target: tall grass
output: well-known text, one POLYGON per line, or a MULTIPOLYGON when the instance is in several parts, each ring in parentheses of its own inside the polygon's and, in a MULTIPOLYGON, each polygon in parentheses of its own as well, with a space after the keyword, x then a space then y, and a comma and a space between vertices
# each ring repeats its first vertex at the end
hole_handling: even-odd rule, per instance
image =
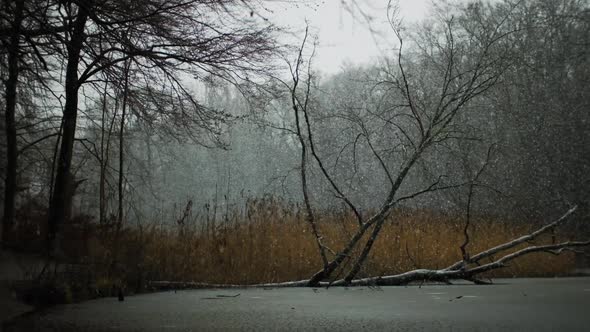
MULTIPOLYGON (((221 209, 223 213, 207 207, 200 211, 192 211, 190 204, 179 216, 169 217, 164 221, 143 222, 138 225, 125 227, 117 234, 116 225, 97 225, 88 218, 77 217, 63 229, 64 238, 63 247, 71 260, 92 268, 84 277, 94 283, 89 286, 108 293, 120 285, 139 290, 150 280, 189 281, 212 283, 250 284, 305 279, 321 268, 321 260, 304 213, 299 207, 268 198, 259 200, 250 200, 240 209, 221 209)), ((447 214, 424 210, 395 210, 385 225, 359 277, 395 274, 418 268, 443 268, 462 258, 459 247, 463 240, 464 218, 460 215, 447 214)), ((479 216, 472 219, 468 251, 473 254, 529 232, 538 225, 505 221, 494 218, 479 216)), ((509 267, 491 272, 490 277, 556 276, 565 274, 573 268, 575 258, 570 254, 556 256, 545 254, 533 254, 516 260, 509 267)), ((358 226, 352 215, 342 212, 318 213, 316 217, 325 242, 334 252, 341 250, 358 226)), ((43 229, 35 228, 30 222, 22 224, 19 236, 29 246, 39 245, 44 238, 43 229)), ((565 238, 560 233, 540 238, 536 243, 544 243, 565 238)), ((342 275, 349 266, 345 264, 344 268, 336 273, 342 275)), ((358 252, 354 252, 350 260, 354 259, 358 252)))
MULTIPOLYGON (((119 272, 128 283, 138 280, 167 280, 215 283, 248 284, 306 279, 321 267, 321 262, 313 236, 301 210, 296 207, 282 204, 273 200, 251 201, 243 212, 229 211, 220 221, 202 214, 198 217, 188 218, 181 223, 147 223, 141 227, 125 228, 120 237, 120 251, 117 255, 120 268, 119 272)), ((418 268, 443 268, 462 258, 459 247, 463 240, 463 217, 420 210, 394 211, 384 228, 360 276, 373 276, 395 274, 418 268)), ((471 254, 515 238, 532 230, 535 225, 480 218, 473 219, 470 231, 471 241, 468 249, 471 254)), ((534 254, 519 259, 506 268, 489 273, 489 277, 538 276, 552 276, 565 274, 573 268, 574 256, 567 254, 559 257, 547 254, 534 254)), ((346 213, 330 213, 316 216, 327 245, 335 251, 340 250, 358 227, 354 218, 346 213)), ((94 234, 87 242, 87 251, 90 261, 96 262, 112 260, 113 237, 111 233, 94 234)), ((563 237, 558 234, 538 239, 537 243, 546 243, 563 237)))

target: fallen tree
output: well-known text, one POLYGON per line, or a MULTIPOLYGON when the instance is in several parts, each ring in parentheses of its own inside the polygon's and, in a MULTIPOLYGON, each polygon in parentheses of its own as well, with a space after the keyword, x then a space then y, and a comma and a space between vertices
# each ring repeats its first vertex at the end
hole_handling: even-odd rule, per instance
MULTIPOLYGON (((558 243, 542 244, 534 244, 534 241, 542 235, 550 232, 566 222, 578 207, 574 206, 559 218, 542 226, 534 231, 476 254, 466 260, 461 260, 443 269, 418 269, 395 275, 371 277, 351 280, 341 279, 331 282, 320 282, 313 286, 325 287, 336 286, 391 286, 406 285, 416 282, 433 282, 450 284, 454 280, 464 280, 478 284, 488 284, 492 281, 485 281, 479 277, 485 273, 497 269, 508 267, 510 262, 525 255, 539 252, 557 255, 567 252, 576 252, 578 248, 590 246, 590 240, 582 241, 567 241, 558 243), (482 260, 491 260, 483 265, 482 260), (499 258, 493 258, 499 254, 503 255, 499 258), (523 244, 528 244, 520 249, 523 244)), ((148 288, 159 290, 181 289, 222 288, 263 288, 302 287, 311 286, 309 279, 305 280, 248 285, 228 284, 216 284, 196 282, 154 281, 148 282, 148 288)))
MULTIPOLYGON (((497 269, 507 267, 509 262, 525 255, 537 252, 543 252, 558 255, 564 252, 576 252, 576 248, 590 246, 590 240, 582 241, 567 241, 559 243, 545 244, 536 245, 532 243, 536 238, 554 229, 567 220, 567 218, 577 209, 574 206, 558 219, 538 229, 531 233, 481 252, 466 260, 462 260, 444 269, 437 270, 419 269, 396 275, 352 280, 349 284, 354 286, 367 285, 404 285, 414 281, 434 281, 447 283, 453 280, 461 279, 473 282, 477 284, 484 284, 489 282, 478 279, 478 275, 497 269), (507 253, 505 252, 525 243, 532 244, 523 248, 507 253), (491 258, 491 262, 484 264, 479 264, 482 260, 491 258), (503 254, 502 258, 494 259, 493 257, 498 254, 503 254)), ((333 285, 348 284, 342 280, 333 283, 333 285)))

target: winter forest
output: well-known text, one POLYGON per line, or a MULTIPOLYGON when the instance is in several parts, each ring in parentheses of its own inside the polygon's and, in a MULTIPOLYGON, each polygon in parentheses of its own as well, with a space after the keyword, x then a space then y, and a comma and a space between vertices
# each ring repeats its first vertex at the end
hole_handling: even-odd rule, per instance
POLYGON ((517 0, 432 2, 427 16, 416 23, 403 20, 396 1, 383 1, 381 17, 368 17, 361 9, 363 0, 343 1, 343 14, 364 28, 377 19, 388 25, 383 55, 365 64, 343 65, 338 73, 327 73, 315 62, 319 45, 312 25, 285 27, 272 17, 280 6, 315 6, 315 1, 211 0, 12 0, 0 4, 0 71, 1 81, 0 168, 3 247, 43 256, 49 261, 83 270, 84 278, 49 268, 37 272, 40 279, 60 280, 74 297, 108 293, 123 288, 130 292, 176 283, 317 285, 322 284, 404 284, 417 280, 468 280, 480 284, 496 276, 552 276, 565 274, 581 261, 590 239, 590 6, 587 0, 517 0))

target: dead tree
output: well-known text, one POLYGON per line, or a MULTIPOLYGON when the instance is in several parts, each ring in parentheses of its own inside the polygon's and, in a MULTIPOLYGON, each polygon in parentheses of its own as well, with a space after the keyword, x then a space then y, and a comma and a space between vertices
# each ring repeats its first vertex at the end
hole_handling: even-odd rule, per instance
MULTIPOLYGON (((398 171, 394 172, 394 167, 372 144, 366 127, 361 122, 362 134, 367 140, 367 144, 375 159, 389 180, 389 191, 380 207, 374 215, 364 218, 358 213, 359 209, 340 187, 335 179, 324 166, 324 163, 314 147, 313 130, 307 105, 296 99, 291 100, 296 114, 302 113, 307 132, 307 143, 316 164, 338 198, 342 199, 357 218, 359 226, 348 243, 335 254, 334 258, 308 280, 308 286, 317 286, 322 281, 330 278, 333 272, 341 268, 344 261, 351 258, 353 250, 360 248, 360 255, 354 259, 352 266, 341 283, 352 284, 366 260, 386 221, 390 219, 392 211, 402 202, 431 192, 466 186, 473 191, 473 182, 444 184, 441 177, 425 188, 408 194, 402 194, 402 187, 415 165, 433 146, 452 139, 461 139, 461 130, 455 126, 454 120, 457 115, 469 109, 469 104, 495 86, 511 65, 510 53, 506 37, 515 32, 504 24, 510 15, 510 11, 502 18, 491 23, 482 21, 486 28, 474 30, 452 15, 441 15, 439 25, 441 35, 429 30, 423 40, 416 41, 416 49, 412 55, 422 61, 413 63, 405 55, 405 40, 396 16, 396 8, 390 3, 390 24, 399 44, 395 64, 383 70, 384 78, 377 84, 387 87, 397 104, 391 111, 386 122, 391 130, 396 132, 404 151, 397 155, 402 161, 398 171), (426 66, 430 72, 429 82, 425 83, 411 71, 419 66, 426 66), (366 236, 366 242, 360 243, 366 236)), ((500 267, 503 263, 530 252, 566 249, 585 245, 585 242, 566 242, 553 247, 542 246, 529 248, 506 256, 495 264, 459 271, 450 269, 439 272, 420 270, 380 281, 387 284, 401 283, 418 278, 433 279, 447 279, 462 276, 467 279, 487 269, 500 267)), ((292 85, 291 94, 301 93, 309 98, 309 90, 296 92, 297 83, 292 85)), ((293 82, 299 82, 299 76, 293 75, 293 82)), ((464 259, 472 260, 464 254, 464 259)))
MULTIPOLYGON (((399 116, 409 119, 405 122, 395 123, 392 130, 398 129, 403 136, 409 152, 396 175, 384 161, 383 157, 373 148, 373 154, 390 180, 389 192, 377 213, 367 219, 359 218, 359 228, 348 243, 325 268, 315 274, 308 283, 312 286, 329 277, 351 253, 368 231, 370 231, 367 241, 362 247, 361 252, 345 279, 348 283, 354 279, 368 256, 384 224, 393 209, 402 201, 436 190, 448 189, 449 185, 442 185, 439 180, 423 190, 400 197, 399 192, 409 173, 421 157, 434 145, 449 138, 452 134, 453 118, 473 99, 493 87, 507 66, 502 53, 498 54, 489 52, 498 42, 502 41, 505 31, 499 26, 484 32, 484 42, 478 45, 472 42, 470 46, 476 50, 467 53, 465 44, 458 47, 454 36, 458 28, 451 17, 441 22, 445 32, 445 43, 436 51, 438 58, 432 60, 444 62, 440 78, 438 100, 434 102, 421 100, 423 93, 416 91, 420 88, 408 73, 403 55, 404 40, 394 12, 390 18, 392 28, 399 42, 396 66, 398 70, 386 69, 387 80, 382 83, 391 87, 403 101, 404 108, 397 110, 399 116), (461 59, 469 55, 469 63, 461 59), (427 108, 423 105, 434 105, 427 108)), ((315 154, 316 160, 321 169, 321 159, 315 154)), ((350 202, 340 190, 339 196, 350 202)), ((358 210, 350 203, 353 212, 358 210)), ((463 42, 469 44, 471 39, 463 42)))

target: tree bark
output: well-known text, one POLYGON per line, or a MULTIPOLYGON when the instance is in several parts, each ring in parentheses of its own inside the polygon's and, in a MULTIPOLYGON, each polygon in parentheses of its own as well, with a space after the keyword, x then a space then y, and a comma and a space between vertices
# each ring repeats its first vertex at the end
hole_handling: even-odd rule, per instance
POLYGON ((99 224, 104 225, 106 218, 106 195, 105 191, 106 183, 106 168, 107 164, 105 158, 105 135, 107 114, 107 88, 108 84, 106 82, 103 95, 101 118, 101 126, 100 149, 100 163, 99 186, 99 224))
POLYGON ((123 209, 124 189, 124 133, 126 112, 127 104, 128 90, 129 70, 130 62, 126 61, 124 68, 124 79, 123 96, 121 118, 120 122, 119 141, 119 165, 118 188, 118 230, 121 226, 123 221, 124 215, 123 209))
POLYGON ((124 195, 124 135, 125 121, 127 106, 129 78, 129 73, 131 62, 127 60, 124 65, 124 70, 123 74, 124 76, 123 97, 119 133, 119 164, 118 187, 118 209, 117 222, 115 232, 115 239, 113 251, 113 258, 111 266, 111 273, 121 274, 123 272, 119 270, 118 258, 120 243, 120 238, 121 230, 124 218, 124 209, 123 207, 124 195))
POLYGON ((362 267, 371 250, 373 245, 379 234, 385 221, 385 217, 383 219, 376 223, 370 236, 365 245, 361 254, 353 266, 351 270, 345 278, 345 283, 350 283, 358 273, 362 267))
POLYGON ((74 23, 70 41, 67 45, 68 61, 67 59, 65 92, 66 100, 63 115, 63 132, 58 162, 54 189, 49 209, 48 228, 48 255, 54 255, 59 248, 58 237, 59 227, 65 220, 67 213, 66 209, 71 206, 70 202, 71 198, 67 193, 70 187, 71 167, 76 128, 78 105, 78 91, 80 84, 78 77, 78 70, 81 52, 85 38, 85 27, 92 4, 90 1, 87 5, 78 7, 78 13, 74 23))
POLYGON ((17 92, 17 88, 19 76, 19 70, 18 66, 19 52, 20 34, 23 17, 24 5, 24 0, 15 1, 13 28, 8 50, 8 78, 5 84, 6 88, 6 99, 5 120, 7 144, 7 159, 5 185, 4 208, 2 230, 2 247, 8 246, 11 239, 11 235, 15 220, 15 207, 17 172, 17 156, 18 152, 17 141, 17 135, 15 119, 17 92))

